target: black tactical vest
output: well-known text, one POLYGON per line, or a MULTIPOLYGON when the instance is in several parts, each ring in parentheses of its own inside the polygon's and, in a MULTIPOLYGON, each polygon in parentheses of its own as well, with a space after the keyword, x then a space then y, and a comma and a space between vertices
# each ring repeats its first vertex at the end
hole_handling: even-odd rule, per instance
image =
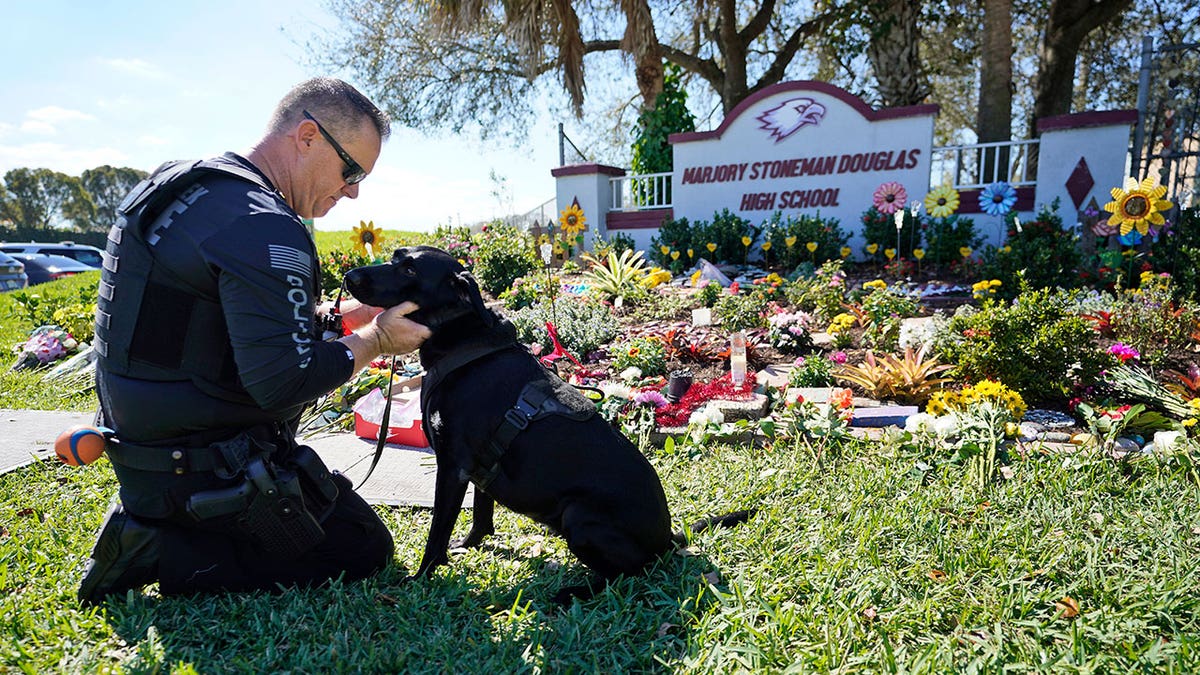
POLYGON ((186 378, 210 396, 239 403, 253 402, 240 385, 221 304, 198 296, 165 265, 155 259, 151 246, 157 237, 155 225, 159 218, 171 216, 167 209, 177 202, 187 204, 201 193, 196 183, 207 175, 222 174, 244 180, 271 192, 275 190, 262 176, 238 166, 213 160, 169 161, 133 188, 118 208, 117 220, 109 232, 95 317, 95 345, 100 368, 115 374, 151 381, 176 381, 186 378))

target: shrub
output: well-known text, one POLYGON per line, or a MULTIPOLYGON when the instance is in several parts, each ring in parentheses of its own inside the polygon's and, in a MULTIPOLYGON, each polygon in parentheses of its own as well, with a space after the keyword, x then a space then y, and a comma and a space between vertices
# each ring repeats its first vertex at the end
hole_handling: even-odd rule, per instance
POLYGON ((815 354, 797 359, 788 374, 789 385, 795 387, 828 387, 834 383, 833 375, 834 367, 837 363, 844 363, 846 356, 843 352, 837 352, 829 357, 821 354, 815 354))
POLYGON ((753 243, 758 239, 761 229, 726 209, 719 213, 714 213, 712 223, 696 223, 694 231, 693 241, 697 255, 703 255, 702 250, 707 253, 706 243, 716 243, 716 250, 714 254, 717 261, 742 264, 752 251, 748 251, 741 238, 748 235, 753 243))
POLYGON ((813 326, 813 318, 805 312, 784 312, 771 315, 767 320, 769 327, 767 339, 773 347, 785 353, 795 354, 810 351, 813 347, 811 333, 813 326))
POLYGON ((826 262, 817 270, 812 278, 798 278, 784 289, 787 300, 803 311, 811 312, 822 321, 830 321, 833 317, 842 312, 842 304, 846 301, 845 293, 846 289, 845 274, 842 270, 843 261, 839 259, 826 262))
POLYGON ((653 337, 638 337, 615 346, 612 351, 613 367, 618 373, 630 367, 638 368, 641 372, 643 377, 653 377, 665 374, 666 370, 666 361, 664 345, 662 341, 653 337))
POLYGON ((707 281, 700 288, 698 292, 695 296, 703 307, 712 308, 722 295, 723 288, 719 283, 712 281, 707 281))
POLYGON ((871 290, 861 301, 861 312, 864 328, 863 339, 867 345, 890 351, 897 348, 902 320, 914 316, 918 313, 920 307, 918 301, 905 293, 903 288, 888 285, 879 279, 864 285, 871 290))
POLYGON ((1026 283, 1035 288, 1052 287, 1070 288, 1079 285, 1078 269, 1081 261, 1076 235, 1062 228, 1062 218, 1057 214, 1058 204, 1057 198, 1050 207, 1043 205, 1034 220, 1022 223, 1020 232, 1010 220, 1004 245, 1000 248, 989 246, 983 257, 983 275, 987 278, 996 278, 1002 282, 999 294, 1012 298, 1018 287, 1018 274, 1022 274, 1026 283))
POLYGON ((1158 275, 1145 271, 1140 278, 1141 284, 1138 288, 1124 290, 1118 294, 1108 318, 1108 326, 1113 338, 1134 348, 1140 353, 1139 361, 1154 372, 1167 366, 1171 348, 1185 343, 1197 318, 1197 311, 1187 303, 1174 301, 1175 293, 1171 276, 1165 273, 1158 275))
POLYGON ((1171 227, 1158 237, 1153 249, 1153 262, 1156 269, 1170 273, 1175 281, 1175 290, 1182 297, 1200 299, 1200 206, 1178 212, 1171 227))
POLYGON ((924 260, 938 266, 959 262, 961 256, 960 249, 964 247, 977 249, 983 239, 976 232, 974 221, 969 218, 953 215, 946 218, 922 218, 921 229, 925 252, 924 260))
POLYGON ((496 298, 511 286, 514 280, 536 270, 540 265, 539 258, 531 239, 520 232, 515 227, 501 224, 491 224, 473 238, 476 246, 476 260, 472 271, 481 288, 496 298))
POLYGON ((25 322, 32 328, 49 325, 58 325, 71 334, 79 342, 91 341, 94 330, 94 318, 100 273, 88 272, 21 290, 10 292, 9 296, 14 304, 14 313, 19 321, 25 322))
POLYGON ((895 249, 897 258, 911 258, 911 251, 921 245, 921 219, 905 210, 902 220, 903 224, 898 237, 895 222, 895 216, 881 213, 873 206, 862 214, 861 220, 863 228, 862 235, 867 242, 879 244, 879 256, 887 248, 895 249))
POLYGON ((581 257, 590 268, 583 274, 589 288, 589 292, 603 300, 610 300, 627 295, 642 288, 640 283, 647 273, 641 251, 625 250, 618 255, 610 250, 605 259, 598 259, 586 253, 581 257))
POLYGON ((564 298, 560 298, 551 303, 545 302, 510 313, 510 318, 517 331, 519 340, 526 344, 539 344, 546 353, 553 349, 546 327, 546 322, 554 322, 561 345, 574 355, 582 357, 611 342, 617 335, 617 323, 610 308, 598 302, 564 298))
POLYGON ((979 311, 961 310, 951 319, 946 336, 938 339, 937 348, 946 360, 955 365, 954 376, 968 382, 977 382, 987 379, 1003 381, 1029 402, 1062 402, 1070 396, 1077 384, 1087 385, 1093 383, 1108 362, 1107 356, 1099 349, 1095 332, 1087 320, 1072 313, 1070 296, 1048 289, 1030 289, 1026 287, 1012 304, 987 299, 979 311))
POLYGON ((323 254, 320 258, 321 291, 324 297, 335 297, 341 289, 345 275, 349 270, 366 265, 373 264, 373 260, 364 254, 352 249, 335 249, 323 254))
POLYGON ((650 260, 663 267, 669 267, 672 262, 669 253, 673 250, 684 252, 689 248, 693 248, 697 255, 703 256, 708 252, 700 253, 703 243, 696 246, 692 239, 695 235, 694 227, 690 225, 687 218, 665 220, 660 227, 656 236, 652 238, 649 254, 650 260), (667 248, 666 253, 661 249, 665 246, 667 248))
POLYGON ((839 260, 841 247, 848 241, 849 235, 841 229, 838 219, 807 215, 782 217, 781 212, 775 212, 771 218, 763 224, 763 239, 772 243, 767 257, 787 269, 794 269, 803 262, 807 261, 819 264, 829 260, 839 260), (815 242, 817 246, 816 252, 810 252, 805 246, 810 242, 815 242), (793 238, 791 247, 787 245, 789 238, 793 238))
POLYGON ((765 297, 754 293, 745 295, 722 295, 713 308, 713 314, 719 321, 722 327, 730 332, 755 328, 765 328, 767 324, 765 313, 767 308, 767 301, 765 297))

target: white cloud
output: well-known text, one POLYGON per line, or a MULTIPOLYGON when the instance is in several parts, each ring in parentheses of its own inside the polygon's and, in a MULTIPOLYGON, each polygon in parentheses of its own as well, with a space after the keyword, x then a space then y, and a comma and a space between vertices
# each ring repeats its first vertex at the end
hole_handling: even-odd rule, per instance
POLYGON ((35 142, 16 145, 0 145, 0 173, 16 168, 46 168, 77 176, 85 170, 106 164, 117 166, 123 165, 127 160, 126 154, 117 149, 109 147, 81 147, 45 142, 35 142))
POLYGON ((56 127, 46 122, 34 120, 27 120, 20 125, 20 131, 28 134, 49 135, 53 135, 57 133, 56 127))
POLYGON ((113 58, 102 58, 97 60, 105 66, 122 73, 152 80, 166 79, 166 73, 158 67, 141 59, 113 58))
POLYGON ((32 110, 26 112, 26 119, 33 121, 39 121, 52 124, 70 121, 87 121, 96 120, 93 115, 77 110, 68 109, 57 106, 48 106, 32 110))
POLYGON ((168 145, 171 141, 162 137, 150 135, 144 135, 137 138, 137 145, 144 147, 152 147, 156 148, 168 145))
POLYGON ((42 135, 54 135, 58 133, 59 125, 69 122, 90 121, 95 120, 95 116, 76 110, 68 109, 57 106, 47 106, 26 112, 25 119, 20 125, 20 131, 24 133, 42 135))

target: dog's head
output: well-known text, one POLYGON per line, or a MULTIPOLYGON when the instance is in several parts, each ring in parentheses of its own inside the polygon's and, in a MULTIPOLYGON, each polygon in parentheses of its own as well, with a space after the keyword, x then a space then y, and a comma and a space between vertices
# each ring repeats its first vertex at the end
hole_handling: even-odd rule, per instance
POLYGON ((452 256, 443 250, 429 246, 414 246, 397 249, 389 263, 355 268, 346 273, 345 287, 355 299, 368 305, 388 308, 410 300, 421 308, 408 317, 433 329, 441 324, 469 313, 477 313, 486 320, 493 315, 485 307, 475 278, 452 256))

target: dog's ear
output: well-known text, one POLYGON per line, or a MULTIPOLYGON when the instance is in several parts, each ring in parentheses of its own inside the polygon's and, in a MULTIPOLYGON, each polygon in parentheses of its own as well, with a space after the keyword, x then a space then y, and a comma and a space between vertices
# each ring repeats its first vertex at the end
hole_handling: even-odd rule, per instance
POLYGON ((481 318, 490 326, 495 323, 494 313, 488 310, 484 304, 480 290, 476 281, 471 273, 464 270, 456 273, 454 280, 454 286, 460 298, 470 303, 481 318))

